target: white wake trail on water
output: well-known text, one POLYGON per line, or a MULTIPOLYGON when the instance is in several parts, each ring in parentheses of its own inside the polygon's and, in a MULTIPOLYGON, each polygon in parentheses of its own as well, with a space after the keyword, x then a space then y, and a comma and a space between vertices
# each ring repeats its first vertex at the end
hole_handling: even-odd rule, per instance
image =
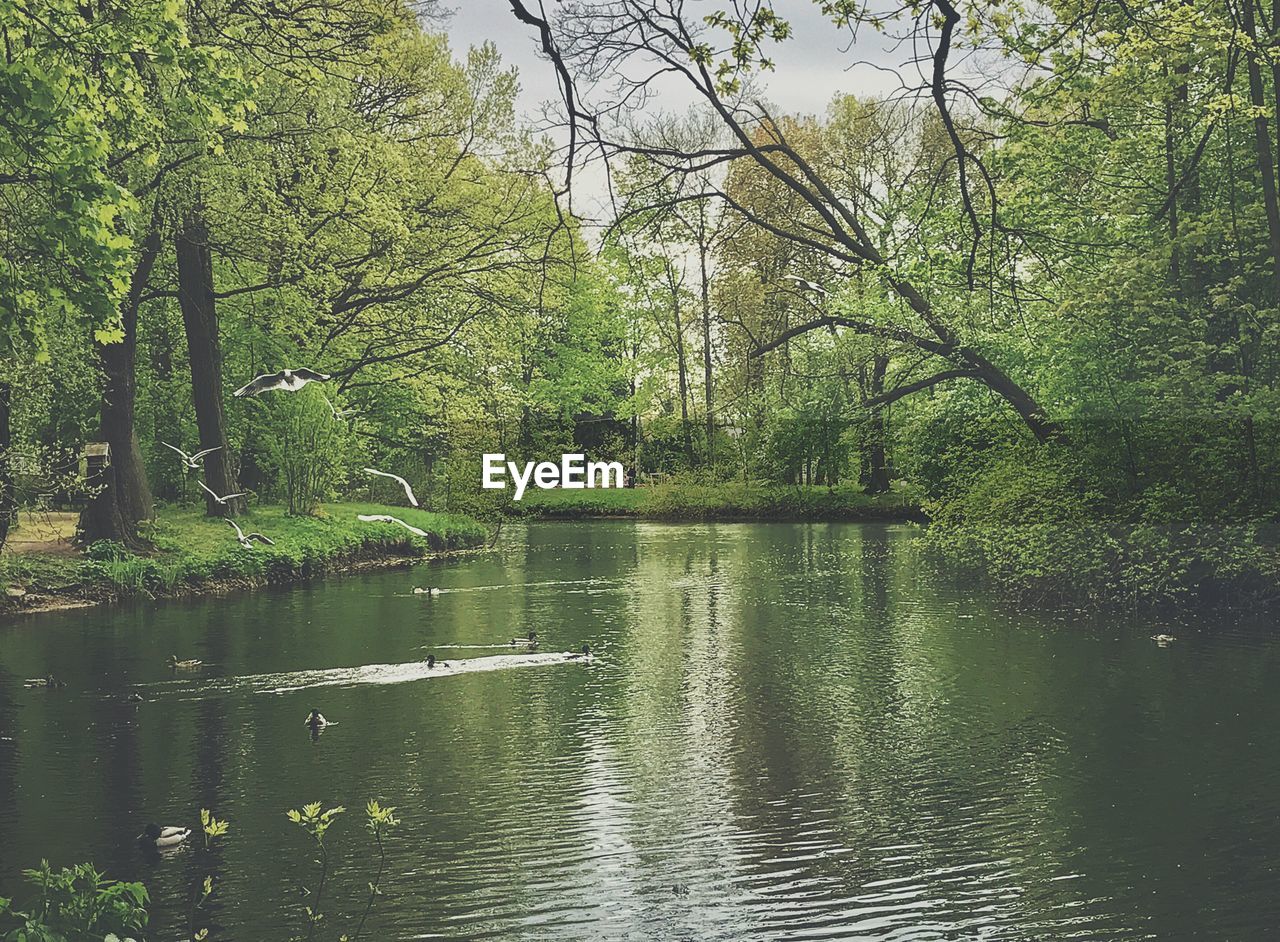
POLYGON ((418 648, 422 650, 433 651, 442 650, 475 650, 479 649, 490 650, 497 649, 518 651, 522 648, 526 648, 531 645, 523 641, 518 644, 503 643, 487 644, 449 644, 423 645, 418 648))
POLYGON ((227 677, 181 679, 140 686, 134 689, 166 699, 204 699, 215 696, 239 694, 280 694, 316 688, 398 684, 457 675, 521 668, 590 663, 590 658, 568 652, 546 652, 445 660, 437 660, 434 667, 429 667, 425 660, 393 664, 373 664, 350 667, 227 677))

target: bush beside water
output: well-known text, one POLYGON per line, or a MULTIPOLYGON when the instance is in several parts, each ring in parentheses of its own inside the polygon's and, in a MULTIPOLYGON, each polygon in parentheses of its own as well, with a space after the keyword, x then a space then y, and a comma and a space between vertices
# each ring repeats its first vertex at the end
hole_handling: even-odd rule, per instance
POLYGON ((1223 511, 1209 517, 1172 487, 1152 487, 1138 497, 1120 501, 1084 484, 1088 479, 1058 454, 1042 449, 1014 451, 1003 461, 990 461, 951 498, 924 504, 931 521, 926 538, 948 563, 969 569, 1024 602, 1165 607, 1193 602, 1265 607, 1280 601, 1280 550, 1273 523, 1223 511))

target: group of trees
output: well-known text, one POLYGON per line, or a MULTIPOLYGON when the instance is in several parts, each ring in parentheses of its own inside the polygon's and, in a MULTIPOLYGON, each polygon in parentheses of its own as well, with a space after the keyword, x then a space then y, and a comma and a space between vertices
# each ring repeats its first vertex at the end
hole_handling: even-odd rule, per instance
MULTIPOLYGON (((451 421, 454 403, 491 395, 491 367, 550 356, 578 304, 575 272, 586 257, 575 222, 560 213, 546 177, 546 146, 520 129, 512 112, 517 79, 486 45, 455 59, 427 8, 389 0, 190 4, 120 0, 95 4, 7 5, 0 14, 8 64, 0 80, 0 235, 7 251, 0 293, 6 347, 0 391, 6 470, 37 444, 103 441, 111 448, 108 469, 87 483, 92 497, 81 518, 82 537, 140 545, 139 524, 153 514, 153 494, 176 500, 191 496, 179 462, 161 443, 213 450, 204 460, 203 481, 219 495, 243 489, 282 496, 304 509, 362 453, 422 458, 451 421), (327 398, 352 408, 360 419, 340 420, 312 392, 303 403, 231 400, 229 392, 257 372, 305 364, 333 373, 327 398), (311 469, 291 460, 309 442, 311 469), (320 417, 338 425, 338 433, 313 427, 320 417)), ((245 504, 207 499, 209 513, 235 515, 245 504)), ((3 487, 8 508, 15 500, 12 474, 3 487)))
MULTIPOLYGON (((335 409, 356 411, 316 449, 331 456, 298 501, 301 510, 365 460, 388 460, 439 498, 476 487, 481 449, 535 454, 577 445, 646 471, 822 485, 857 479, 872 492, 909 479, 947 520, 1102 517, 1151 523, 1267 519, 1275 510, 1277 315, 1280 311, 1280 66, 1273 9, 1208 1, 959 5, 935 0, 882 10, 836 0, 814 3, 852 50, 914 49, 896 95, 835 94, 802 116, 777 113, 763 95, 774 45, 790 41, 785 9, 767 2, 698 6, 678 0, 609 0, 576 6, 493 0, 528 26, 563 91, 566 128, 560 147, 529 132, 513 112, 517 78, 486 45, 457 57, 441 36, 442 11, 397 0, 51 3, 0 10, 7 68, 0 72, 0 237, 6 245, 0 318, 7 344, 0 393, 0 446, 20 448, 108 441, 113 461, 83 518, 85 536, 134 540, 155 495, 181 500, 184 482, 160 441, 219 448, 204 470, 210 488, 294 499, 286 436, 313 442, 327 409, 229 400, 228 389, 259 370, 304 363, 335 375, 326 389, 335 409), (610 216, 590 232, 573 216, 573 188, 591 161, 608 164, 610 216), (675 81, 698 102, 684 115, 638 106, 675 81)), ((0 487, 10 508, 15 490, 5 462, 0 487)))
MULTIPOLYGON (((706 341, 705 416, 733 431, 745 472, 818 483, 855 470, 870 490, 901 476, 920 487, 939 522, 1002 534, 980 548, 1069 583, 1083 561, 1135 581, 1229 582, 1242 575, 1264 593, 1279 569, 1270 527, 1276 513, 1278 316, 1280 312, 1280 204, 1276 181, 1280 139, 1280 19, 1271 7, 1201 0, 1154 3, 961 4, 940 0, 884 8, 826 0, 815 3, 852 51, 882 61, 886 50, 910 50, 898 93, 876 97, 836 94, 819 116, 780 114, 769 106, 759 81, 791 31, 780 3, 725 4, 709 12, 678 0, 615 0, 563 9, 510 0, 539 33, 564 88, 576 159, 622 164, 623 207, 613 229, 678 266, 696 286, 699 241, 687 221, 707 205, 729 234, 716 248, 711 290, 718 330, 706 341), (692 92, 701 114, 686 128, 634 117, 634 105, 675 82, 692 92)), ((687 353, 668 343, 682 404, 687 353)), ((696 290, 682 310, 697 313, 696 290)))

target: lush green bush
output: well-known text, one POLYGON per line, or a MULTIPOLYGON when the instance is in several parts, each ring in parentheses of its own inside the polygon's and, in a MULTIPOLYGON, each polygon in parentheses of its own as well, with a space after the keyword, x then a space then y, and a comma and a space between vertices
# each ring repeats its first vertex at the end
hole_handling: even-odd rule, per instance
POLYGON ((334 415, 329 402, 319 385, 312 384, 293 394, 254 400, 253 404, 265 413, 268 433, 262 440, 266 454, 265 464, 275 471, 290 513, 309 514, 324 500, 333 498, 344 474, 344 457, 353 447, 351 431, 346 423, 334 415))
POLYGON ((84 554, 87 559, 101 561, 118 561, 126 559, 130 556, 129 550, 121 543, 110 540, 100 540, 92 543, 87 546, 84 554))
POLYGON ((1128 501, 1118 501, 1083 483, 1094 479, 1065 448, 1027 446, 1008 450, 999 460, 988 460, 980 475, 955 497, 926 505, 933 519, 927 538, 950 561, 977 572, 1022 599, 1106 603, 1122 602, 1159 606, 1190 600, 1264 603, 1276 600, 1280 572, 1280 556, 1275 539, 1260 522, 1223 517, 1207 520, 1193 497, 1168 484, 1154 486, 1128 501))
POLYGON ((783 484, 838 484, 849 472, 854 441, 848 407, 836 389, 821 389, 800 404, 780 409, 772 415, 766 428, 766 438, 761 470, 768 479, 783 484))
POLYGON ((108 880, 88 863, 56 870, 43 860, 39 868, 23 871, 27 879, 38 891, 36 900, 25 910, 16 909, 11 900, 0 899, 0 940, 7 942, 102 942, 140 933, 147 924, 147 892, 142 884, 108 880))

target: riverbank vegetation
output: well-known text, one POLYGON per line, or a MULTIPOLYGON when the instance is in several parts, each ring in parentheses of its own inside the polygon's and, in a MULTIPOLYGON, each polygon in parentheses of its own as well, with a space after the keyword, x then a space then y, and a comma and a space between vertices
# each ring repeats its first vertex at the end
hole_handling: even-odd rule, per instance
POLYGON ((212 518, 279 501, 300 517, 341 496, 390 501, 395 492, 361 472, 367 465, 404 474, 429 509, 496 516, 492 496, 478 494, 482 451, 539 461, 570 450, 624 463, 632 480, 679 479, 726 491, 554 497, 545 503, 677 501, 691 516, 735 499, 730 487, 802 485, 921 496, 940 551, 1027 596, 1165 603, 1199 596, 1273 602, 1280 569, 1274 533, 1280 502, 1280 200, 1276 185, 1280 78, 1265 50, 1280 22, 1213 1, 963 8, 942 0, 876 13, 852 3, 821 3, 833 39, 849 45, 850 85, 790 115, 768 104, 774 50, 793 39, 781 4, 712 4, 698 15, 663 0, 554 7, 493 0, 494 16, 514 14, 540 45, 565 97, 558 129, 516 113, 518 78, 490 45, 450 47, 445 9, 395 0, 352 0, 315 7, 118 0, 108 17, 66 0, 0 9, 8 60, 0 141, 0 232, 9 262, 0 273, 0 528, 18 505, 82 504, 80 544, 110 541, 150 559, 155 500, 192 503, 197 491, 166 444, 213 449, 198 473, 213 492, 249 496, 202 506, 212 518), (330 373, 323 387, 237 399, 229 392, 258 373, 293 365, 330 373), (922 49, 926 66, 900 69, 901 89, 871 96, 859 62, 922 49), (655 76, 678 83, 697 107, 660 112, 655 76), (602 215, 580 191, 607 158, 611 191, 602 215))
POLYGON ((778 485, 744 485, 730 481, 711 484, 665 484, 641 488, 528 491, 521 502, 511 504, 505 509, 513 516, 567 519, 599 517, 631 517, 677 521, 692 520, 758 520, 903 521, 920 519, 918 505, 902 493, 870 495, 857 486, 821 487, 797 487, 778 485))
MULTIPOLYGON (((274 542, 243 548, 225 520, 208 517, 195 508, 162 508, 141 532, 152 548, 147 554, 134 554, 121 544, 107 539, 90 543, 80 552, 68 552, 68 544, 51 542, 0 557, 0 578, 10 605, 18 611, 141 597, 160 598, 230 588, 302 581, 348 567, 407 561, 437 552, 482 546, 487 532, 479 522, 463 516, 371 504, 336 503, 323 505, 310 515, 291 515, 282 507, 257 507, 236 519, 245 532, 261 532, 274 542), (423 538, 395 524, 360 522, 358 515, 391 514, 428 534, 423 538)), ((38 521, 28 518, 28 529, 39 526, 38 521)), ((21 526, 14 532, 15 540, 24 536, 21 526)))

